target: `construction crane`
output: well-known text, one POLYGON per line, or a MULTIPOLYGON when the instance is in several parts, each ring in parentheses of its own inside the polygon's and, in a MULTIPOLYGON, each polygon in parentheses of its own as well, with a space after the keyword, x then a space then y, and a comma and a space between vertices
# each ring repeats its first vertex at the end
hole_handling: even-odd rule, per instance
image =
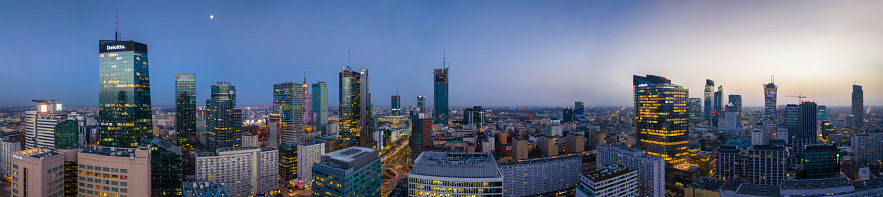
POLYGON ((801 95, 803 94, 800 94, 796 96, 792 95, 786 95, 786 97, 795 97, 799 98, 800 103, 801 103, 804 101, 801 99, 806 98, 808 97, 801 95))

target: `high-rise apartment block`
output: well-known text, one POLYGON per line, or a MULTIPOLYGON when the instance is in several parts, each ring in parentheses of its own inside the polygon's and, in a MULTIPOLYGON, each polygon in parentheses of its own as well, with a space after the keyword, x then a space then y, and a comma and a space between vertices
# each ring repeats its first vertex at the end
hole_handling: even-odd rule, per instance
POLYGON ((206 100, 206 116, 207 134, 206 132, 207 140, 206 147, 209 151, 224 148, 237 147, 241 146, 242 109, 236 107, 236 93, 235 86, 228 82, 218 82, 211 86, 211 99, 206 100))
POLYGON ((241 147, 234 147, 232 148, 224 148, 218 149, 214 152, 204 152, 196 154, 196 179, 206 181, 217 182, 222 185, 227 192, 232 196, 251 196, 273 190, 278 188, 278 166, 277 161, 279 157, 279 151, 273 148, 241 147))
POLYGON ((379 152, 373 148, 355 146, 327 154, 323 156, 321 162, 314 165, 312 170, 313 182, 311 187, 313 196, 380 196, 381 175, 379 152))
POLYGON ((497 168, 497 163, 491 153, 464 153, 442 152, 422 152, 414 162, 414 169, 408 174, 409 196, 503 196, 503 178, 500 172, 497 168))
POLYGON ((619 164, 638 171, 638 196, 646 196, 661 197, 665 195, 665 168, 666 162, 663 158, 647 154, 641 150, 624 146, 619 146, 603 145, 597 147, 597 165, 604 165, 619 164))
POLYGON ((582 158, 579 154, 569 154, 556 156, 500 163, 497 165, 503 177, 503 196, 531 196, 540 195, 544 196, 562 193, 572 195, 574 187, 578 185, 581 168, 582 158))
POLYGON ((596 170, 580 174, 580 184, 577 188, 576 197, 586 197, 590 196, 597 197, 632 197, 637 196, 637 171, 628 168, 619 164, 610 164, 612 165, 600 166, 596 170))
POLYGON ((634 99, 636 115, 637 138, 636 146, 646 151, 646 154, 664 158, 667 162, 676 165, 686 162, 687 152, 686 148, 688 140, 687 132, 688 126, 687 122, 689 117, 687 105, 687 100, 688 90, 678 85, 672 84, 670 80, 660 76, 648 75, 645 77, 634 75, 634 99))
POLYGON ((196 96, 196 85, 195 74, 176 74, 175 111, 176 144, 185 155, 196 148, 196 137, 197 133, 196 122, 196 105, 197 101, 196 96))
POLYGON ((856 163, 864 164, 870 166, 883 166, 883 154, 880 153, 880 150, 883 150, 883 132, 873 132, 862 135, 854 135, 851 139, 851 146, 855 152, 855 157, 856 163))
POLYGON ((116 40, 99 40, 99 126, 99 144, 103 146, 131 148, 137 147, 140 137, 150 135, 152 131, 152 119, 150 82, 147 45, 132 41, 120 41, 118 35, 116 40))

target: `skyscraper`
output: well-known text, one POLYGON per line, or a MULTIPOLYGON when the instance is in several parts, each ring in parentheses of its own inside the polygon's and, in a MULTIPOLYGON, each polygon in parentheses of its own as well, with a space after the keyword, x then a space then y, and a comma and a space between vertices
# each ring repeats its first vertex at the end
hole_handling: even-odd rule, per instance
POLYGON ((312 116, 312 96, 309 91, 309 86, 305 78, 302 84, 302 94, 300 94, 302 97, 302 118, 303 128, 302 128, 304 132, 308 132, 308 128, 311 128, 313 119, 312 116))
POLYGON ((645 77, 634 75, 634 84, 637 137, 636 145, 641 149, 646 151, 648 155, 658 156, 663 158, 669 163, 676 165, 681 164, 686 162, 687 152, 686 148, 688 140, 687 130, 688 126, 687 120, 689 118, 687 106, 687 100, 688 90, 676 84, 672 84, 670 80, 660 76, 648 75, 645 77))
POLYGON ((703 120, 710 126, 712 125, 711 120, 712 122, 712 117, 714 110, 713 104, 714 94, 714 83, 711 79, 707 79, 704 91, 704 116, 703 120))
POLYGON ((853 85, 852 100, 852 113, 855 117, 855 125, 858 126, 862 126, 864 125, 863 94, 862 86, 858 85, 853 85))
POLYGON ((425 106, 425 98, 422 94, 417 97, 417 106, 419 110, 419 112, 424 112, 426 111, 425 106))
POLYGON ((735 111, 736 111, 739 117, 736 119, 741 121, 742 111, 742 99, 741 95, 737 95, 731 94, 730 96, 729 94, 728 103, 726 104, 731 104, 735 107, 735 111))
POLYGON ((817 116, 818 114, 817 103, 809 101, 804 101, 798 105, 794 104, 790 104, 786 105, 786 116, 785 120, 788 131, 789 142, 794 145, 794 151, 797 153, 803 153, 803 145, 816 144, 817 142, 817 135, 818 129, 817 116))
POLYGON ((421 153, 425 151, 429 151, 433 143, 432 122, 433 119, 424 113, 416 113, 411 115, 412 124, 411 133, 409 142, 409 146, 411 151, 411 160, 416 159, 421 153))
POLYGON ((574 102, 574 111, 577 116, 584 115, 584 111, 585 107, 584 102, 578 100, 574 102))
POLYGON ((176 143, 184 155, 187 155, 190 151, 195 149, 194 143, 197 131, 196 126, 196 87, 195 74, 176 74, 176 93, 175 97, 176 107, 175 121, 176 135, 177 138, 176 143))
POLYGON ((400 95, 396 94, 391 96, 391 112, 393 116, 395 116, 400 115, 401 111, 401 104, 400 95))
POLYGON ((241 109, 236 107, 236 95, 235 86, 228 82, 218 82, 211 86, 211 99, 206 100, 206 123, 207 131, 206 135, 207 139, 206 148, 211 151, 222 148, 239 147, 241 143, 242 114, 241 109))
POLYGON ((24 128, 25 144, 25 150, 36 148, 52 148, 56 145, 55 143, 56 133, 55 129, 57 124, 67 119, 67 115, 62 113, 61 104, 57 103, 52 100, 32 100, 38 103, 35 111, 26 111, 25 114, 26 120, 23 124, 24 128))
POLYGON ((340 74, 339 101, 339 112, 340 116, 339 123, 339 132, 341 144, 341 148, 346 148, 355 146, 359 146, 373 148, 373 133, 370 126, 371 116, 370 99, 368 89, 368 70, 354 71, 348 66, 343 68, 340 74))
POLYGON ((777 87, 772 81, 771 83, 765 84, 764 87, 764 95, 765 107, 764 120, 776 120, 778 116, 777 115, 776 105, 777 95, 777 87))
POLYGON ((724 106, 725 104, 723 98, 723 90, 722 86, 719 86, 717 91, 714 94, 714 111, 712 115, 712 124, 714 128, 718 128, 719 121, 723 116, 724 110, 724 106))
POLYGON ((286 82, 273 85, 273 98, 274 114, 278 114, 280 123, 279 127, 281 130, 281 142, 279 144, 296 142, 295 137, 295 133, 302 132, 303 120, 303 88, 302 84, 293 82, 286 82))
POLYGON ((114 40, 99 40, 99 133, 99 144, 103 146, 132 148, 137 147, 141 136, 152 134, 152 119, 147 45, 132 41, 122 41, 118 38, 114 40))
POLYGON ((485 114, 486 113, 484 109, 480 106, 473 106, 473 108, 471 108, 464 110, 464 122, 467 124, 475 124, 479 131, 483 131, 483 127, 485 123, 486 119, 485 114))
POLYGON ((434 108, 433 115, 435 119, 435 123, 439 124, 443 124, 447 125, 449 123, 448 88, 448 68, 447 67, 440 69, 434 69, 434 108))
POLYGON ((573 109, 569 108, 564 108, 562 114, 562 122, 567 123, 565 122, 570 122, 574 121, 574 113, 573 109))
POLYGON ((702 103, 701 98, 689 98, 688 106, 689 110, 689 121, 691 125, 697 125, 697 126, 701 123, 702 117, 702 103))
POLYGON ((317 83, 312 84, 312 100, 313 104, 312 109, 315 116, 315 121, 316 129, 322 132, 322 134, 326 134, 326 126, 328 122, 328 87, 325 82, 317 81, 317 83))

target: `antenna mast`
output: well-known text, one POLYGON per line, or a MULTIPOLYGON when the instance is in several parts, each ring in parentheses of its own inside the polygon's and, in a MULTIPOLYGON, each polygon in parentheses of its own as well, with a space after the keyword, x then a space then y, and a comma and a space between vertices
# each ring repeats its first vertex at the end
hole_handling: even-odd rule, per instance
POLYGON ((443 68, 447 68, 445 67, 446 61, 446 51, 447 50, 443 49, 443 65, 442 63, 443 68))
POLYGON ((115 41, 119 41, 121 36, 121 35, 118 31, 118 8, 116 8, 116 14, 115 19, 116 17, 115 26, 116 24, 115 29, 115 41))
POLYGON ((348 66, 347 67, 349 68, 351 64, 351 51, 348 51, 348 66))

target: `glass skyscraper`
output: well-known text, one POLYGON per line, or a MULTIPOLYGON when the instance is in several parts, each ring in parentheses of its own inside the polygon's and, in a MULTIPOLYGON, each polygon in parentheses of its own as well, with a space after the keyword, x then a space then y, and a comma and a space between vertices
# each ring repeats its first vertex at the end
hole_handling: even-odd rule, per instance
POLYGON ((435 123, 439 124, 443 124, 447 125, 449 122, 449 105, 448 97, 449 99, 448 82, 448 68, 444 68, 440 69, 434 69, 434 102, 434 106, 433 117, 435 117, 435 123))
POLYGON ((691 125, 695 125, 697 126, 701 123, 702 115, 702 103, 701 98, 689 98, 689 102, 688 103, 690 112, 689 117, 690 117, 689 121, 691 125))
POLYGON ((764 120, 776 120, 777 116, 776 104, 777 96, 777 87, 773 82, 764 85, 764 95, 765 107, 764 120))
POLYGON ((425 98, 422 94, 417 97, 417 106, 420 112, 424 112, 426 110, 425 107, 425 98))
POLYGON ((143 139, 145 144, 150 144, 150 156, 151 178, 151 196, 183 196, 183 156, 182 151, 179 147, 159 138, 145 137, 143 139))
POLYGON ((401 103, 400 105, 401 99, 400 95, 396 94, 391 96, 391 114, 395 116, 400 115, 401 109, 401 103))
POLYGON ((714 111, 713 103, 714 89, 714 83, 711 79, 707 79, 704 91, 704 114, 703 118, 704 122, 708 123, 709 126, 714 124, 711 124, 714 111))
MULTIPOLYGON (((289 133, 302 130, 302 126, 303 116, 302 112, 303 102, 303 88, 302 84, 293 82, 286 82, 273 85, 273 99, 274 113, 279 115, 283 130, 283 137, 285 133, 289 133)), ((283 142, 287 144, 291 142, 283 142)))
POLYGON ((175 124, 177 141, 175 141, 185 155, 186 154, 195 149, 196 130, 196 87, 195 74, 176 74, 176 90, 175 99, 176 105, 175 124))
POLYGON ((688 126, 689 110, 687 106, 687 100, 688 90, 678 85, 672 84, 670 80, 660 76, 648 75, 645 77, 635 75, 633 78, 634 84, 637 137, 636 145, 648 154, 664 158, 669 163, 676 165, 685 163, 687 158, 688 126))
POLYGON ((99 40, 99 142, 100 146, 131 148, 138 147, 139 137, 152 134, 152 122, 150 90, 147 45, 132 41, 108 40, 99 40))
POLYGON ((853 85, 852 98, 852 115, 854 115, 855 119, 855 125, 860 127, 864 125, 863 94, 862 86, 858 85, 853 85))
POLYGON ((714 94, 714 111, 712 115, 712 124, 714 128, 718 128, 719 124, 719 119, 723 116, 724 110, 723 106, 725 105, 723 98, 724 95, 722 86, 719 86, 717 91, 714 94))
POLYGON ((328 85, 324 82, 319 81, 312 85, 312 109, 315 116, 315 122, 317 130, 323 132, 322 134, 326 134, 326 128, 328 121, 328 85))
POLYGON ((370 126, 371 117, 370 98, 368 91, 368 70, 354 71, 349 67, 345 67, 340 74, 339 101, 339 132, 341 148, 345 148, 359 146, 373 148, 373 133, 370 126))
POLYGON ((211 86, 211 99, 206 100, 206 110, 205 108, 207 133, 206 134, 207 142, 206 146, 207 150, 212 151, 222 148, 237 147, 241 146, 241 142, 242 112, 241 108, 236 108, 236 95, 235 86, 228 82, 218 82, 211 86))

